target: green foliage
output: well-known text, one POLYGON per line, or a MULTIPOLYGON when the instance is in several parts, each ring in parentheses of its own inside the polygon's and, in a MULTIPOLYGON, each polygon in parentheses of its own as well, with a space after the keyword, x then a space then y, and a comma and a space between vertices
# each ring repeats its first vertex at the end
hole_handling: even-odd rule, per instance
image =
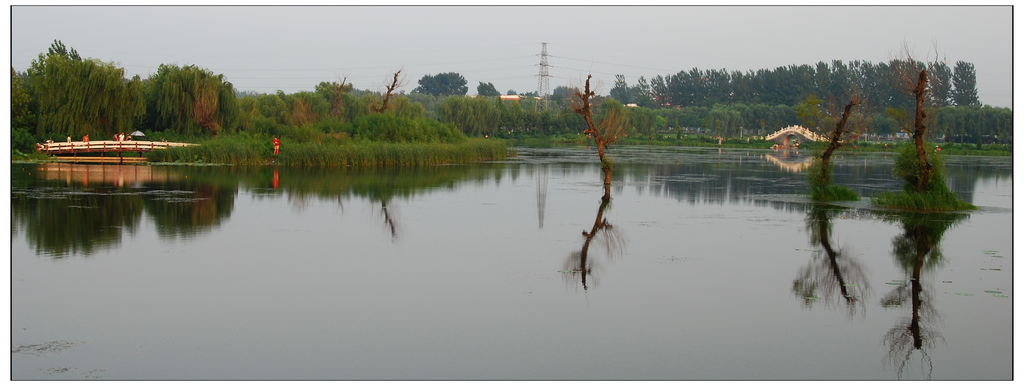
POLYGON ((473 98, 467 97, 448 97, 437 106, 437 115, 440 122, 450 123, 467 135, 474 136, 494 135, 498 130, 501 117, 501 111, 492 98, 480 97, 473 98))
POLYGON ((933 145, 925 145, 927 160, 933 166, 930 180, 925 182, 925 189, 924 193, 918 193, 915 188, 919 177, 920 164, 915 146, 911 144, 905 144, 898 149, 893 175, 905 181, 904 189, 899 192, 884 192, 872 199, 872 204, 883 207, 919 211, 950 210, 957 210, 976 209, 973 205, 963 202, 950 190, 945 183, 944 160, 935 150, 933 145))
POLYGON ((943 183, 935 185, 924 193, 918 193, 911 187, 898 192, 883 192, 872 199, 872 204, 881 207, 906 210, 919 211, 936 211, 967 210, 976 209, 976 206, 963 202, 943 183))
POLYGON ((38 106, 36 133, 39 138, 54 136, 61 138, 67 135, 78 137, 88 134, 98 137, 106 137, 118 132, 131 132, 135 120, 144 113, 145 107, 142 102, 142 82, 138 76, 125 80, 124 70, 111 63, 104 63, 94 59, 81 60, 72 49, 70 55, 61 45, 45 56, 40 54, 38 60, 34 60, 28 72, 30 90, 38 106))
POLYGON ((222 128, 230 132, 236 128, 240 115, 240 110, 232 84, 224 80, 223 75, 214 75, 211 71, 192 65, 181 67, 174 65, 161 65, 156 74, 151 75, 146 82, 145 95, 147 120, 153 124, 156 130, 169 130, 182 134, 196 134, 202 132, 209 132, 216 136, 222 128))
POLYGON ((415 166, 477 162, 487 160, 501 160, 507 156, 507 146, 504 141, 491 139, 470 139, 459 143, 398 143, 366 142, 340 146, 333 146, 312 142, 287 146, 283 146, 277 161, 284 165, 325 167, 332 166, 373 167, 415 166))
POLYGON ((819 157, 815 157, 807 171, 808 182, 810 187, 812 199, 818 201, 855 201, 861 199, 858 195, 850 189, 846 187, 832 184, 833 180, 833 167, 830 163, 826 168, 819 157))
POLYGON ((501 95, 499 91, 495 87, 492 83, 485 83, 481 81, 477 87, 477 95, 481 97, 496 97, 501 95))
MULTIPOLYGON (((893 171, 893 175, 904 180, 910 186, 916 186, 920 175, 920 170, 924 166, 920 164, 916 148, 912 143, 907 143, 899 147, 893 171)), ((936 146, 933 144, 927 144, 924 146, 928 163, 931 164, 932 170, 931 176, 928 181, 923 182, 927 189, 931 189, 933 185, 940 184, 944 186, 944 160, 939 153, 935 151, 936 146)))
POLYGON ((376 141, 392 143, 421 142, 429 142, 458 143, 466 141, 466 137, 452 125, 425 118, 414 119, 396 116, 390 110, 382 113, 369 115, 356 119, 346 128, 346 132, 356 141, 376 141))
POLYGON ((980 105, 977 94, 976 77, 975 69, 972 63, 961 61, 957 61, 953 69, 952 80, 953 87, 950 97, 952 103, 957 106, 976 106, 980 105))
POLYGON ((218 138, 205 140, 199 143, 199 146, 175 147, 160 150, 156 150, 146 153, 146 157, 149 162, 206 163, 244 165, 256 165, 264 163, 265 159, 271 155, 272 151, 271 138, 259 136, 225 136, 218 138))
POLYGON ((447 73, 442 73, 435 75, 424 75, 418 82, 419 86, 412 91, 415 93, 422 93, 436 96, 443 95, 457 95, 461 96, 466 94, 468 90, 467 82, 463 76, 457 73, 451 72, 447 73))
POLYGON ((30 134, 29 131, 23 128, 12 128, 11 141, 11 146, 13 150, 29 153, 34 152, 36 148, 35 145, 38 142, 35 137, 30 134))

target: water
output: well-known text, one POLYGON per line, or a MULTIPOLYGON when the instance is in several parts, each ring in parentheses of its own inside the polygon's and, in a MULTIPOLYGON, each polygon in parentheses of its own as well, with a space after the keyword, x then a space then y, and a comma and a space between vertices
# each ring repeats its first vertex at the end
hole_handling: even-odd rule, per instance
MULTIPOLYGON (((596 153, 589 149, 523 149, 508 162, 395 171, 360 171, 222 167, 19 164, 12 165, 11 357, 12 379, 203 380, 250 379, 431 380, 435 379, 516 380, 768 380, 1012 379, 1012 159, 952 156, 947 165, 949 186, 961 197, 981 208, 964 214, 917 216, 872 210, 867 200, 830 206, 810 203, 802 169, 808 154, 737 150, 617 147, 610 155, 618 162, 608 202, 604 202, 596 153)), ((837 181, 865 196, 901 187, 891 176, 891 154, 843 155, 836 163, 837 181)))

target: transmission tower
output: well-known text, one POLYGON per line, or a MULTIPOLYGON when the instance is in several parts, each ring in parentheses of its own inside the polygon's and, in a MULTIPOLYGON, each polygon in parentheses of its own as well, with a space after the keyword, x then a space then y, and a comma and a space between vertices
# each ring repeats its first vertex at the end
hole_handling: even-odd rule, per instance
POLYGON ((547 96, 549 87, 548 58, 546 47, 546 43, 542 43, 542 51, 540 55, 541 58, 539 66, 538 81, 538 86, 537 93, 539 97, 544 98, 547 96))

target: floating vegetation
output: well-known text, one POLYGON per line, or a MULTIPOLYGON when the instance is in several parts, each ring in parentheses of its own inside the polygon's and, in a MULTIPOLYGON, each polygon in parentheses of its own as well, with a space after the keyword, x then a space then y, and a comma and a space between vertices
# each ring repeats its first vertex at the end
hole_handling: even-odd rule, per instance
POLYGON ((821 298, 817 297, 809 296, 811 297, 807 297, 804 299, 809 300, 821 300, 819 299, 821 298))
POLYGON ((973 296, 973 294, 969 293, 957 292, 956 295, 965 296, 973 296))
POLYGON ((1002 293, 1001 291, 989 290, 984 291, 984 292, 992 294, 1000 294, 1002 293))
POLYGON ((992 294, 994 298, 995 297, 1008 298, 1008 295, 1002 294, 992 294))
POLYGON ((59 340, 38 344, 22 345, 12 349, 12 354, 25 354, 38 356, 38 355, 58 353, 74 346, 78 343, 85 343, 83 342, 72 342, 64 340, 59 340))

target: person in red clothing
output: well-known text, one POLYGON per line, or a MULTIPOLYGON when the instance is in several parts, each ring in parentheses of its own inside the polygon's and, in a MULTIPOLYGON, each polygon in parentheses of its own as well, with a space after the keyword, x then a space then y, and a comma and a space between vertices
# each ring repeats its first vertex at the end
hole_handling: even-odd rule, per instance
POLYGON ((280 141, 279 140, 276 136, 273 141, 274 149, 274 153, 272 154, 276 155, 279 154, 280 141))

